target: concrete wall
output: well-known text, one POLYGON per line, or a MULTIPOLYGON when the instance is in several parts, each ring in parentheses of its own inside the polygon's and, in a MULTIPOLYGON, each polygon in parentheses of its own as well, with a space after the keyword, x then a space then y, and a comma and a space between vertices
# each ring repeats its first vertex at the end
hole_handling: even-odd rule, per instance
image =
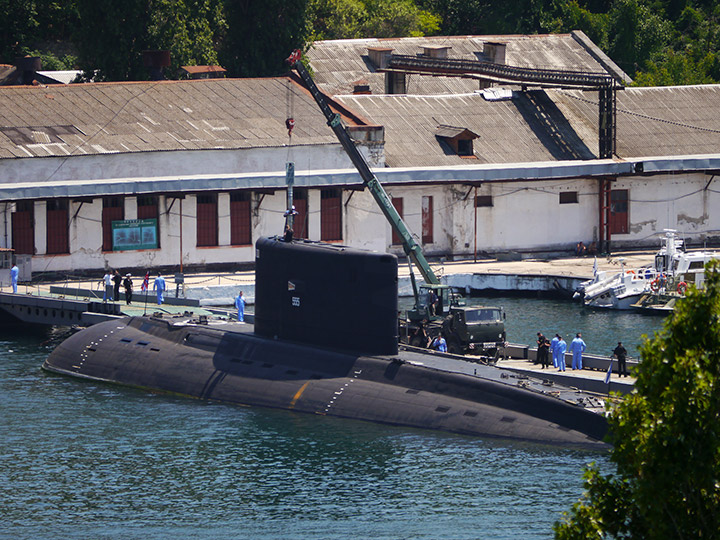
MULTIPOLYGON (((204 174, 238 174, 259 172, 284 171, 287 160, 295 161, 296 171, 353 168, 352 164, 339 143, 323 145, 294 146, 290 152, 286 147, 205 150, 199 151, 139 152, 121 154, 107 154, 77 155, 69 157, 53 157, 10 159, 0 159, 0 183, 18 183, 34 181, 58 182, 123 178, 138 178, 168 176, 188 176, 204 174)), ((370 150, 366 145, 360 147, 372 167, 384 166, 384 153, 370 150)))
MULTIPOLYGON (((476 189, 462 183, 432 185, 388 186, 389 196, 403 198, 404 220, 417 241, 421 244, 423 196, 433 196, 433 241, 422 247, 428 256, 472 257, 475 248, 479 252, 570 250, 579 240, 588 244, 598 237, 598 182, 595 178, 495 183, 485 183, 476 189), (474 208, 475 194, 492 196, 493 206, 474 208), (559 204, 559 193, 577 191, 578 203, 559 204)), ((219 245, 214 247, 196 247, 196 195, 187 193, 183 199, 158 193, 160 248, 151 251, 102 252, 102 197, 69 201, 70 255, 47 255, 46 202, 41 200, 34 202, 36 254, 33 258, 33 272, 129 268, 172 267, 253 262, 254 246, 230 246, 229 192, 218 192, 219 245)), ((717 242, 720 237, 720 213, 711 211, 720 207, 720 191, 712 177, 702 173, 678 173, 664 175, 620 177, 613 184, 613 189, 629 189, 629 233, 612 237, 614 249, 659 246, 659 236, 666 227, 676 229, 696 246, 709 239, 717 242)), ((58 178, 75 171, 79 178, 95 175, 99 178, 119 172, 118 165, 133 158, 139 161, 121 173, 178 174, 184 169, 196 174, 201 168, 188 152, 172 152, 167 155, 139 156, 101 156, 107 162, 94 173, 89 169, 100 162, 101 157, 89 156, 78 161, 73 157, 58 169, 59 162, 54 159, 0 160, 0 172, 7 172, 7 161, 23 161, 44 175, 56 167, 58 178), (168 159, 168 169, 143 169, 140 165, 165 163, 168 159), (171 164, 173 155, 180 162, 171 164)), ((343 244, 403 255, 402 246, 391 246, 391 228, 368 191, 346 189, 342 196, 343 244)), ((251 201, 253 242, 261 236, 282 234, 286 201, 285 189, 273 193, 253 191, 251 201)), ((211 155, 219 158, 212 171, 220 172, 242 162, 245 170, 266 167, 284 170, 287 152, 276 149, 256 149, 251 152, 235 151, 210 151, 203 159, 206 169, 211 155)), ((329 145, 321 148, 293 149, 293 159, 306 159, 309 154, 317 159, 318 168, 336 166, 345 156, 338 148, 329 145)), ((320 240, 320 191, 324 184, 308 190, 309 239, 320 240)), ((4 235, 0 235, 0 246, 10 248, 12 203, 0 206, 5 226, 4 235)), ((135 196, 125 196, 125 220, 137 217, 137 202, 135 196)))

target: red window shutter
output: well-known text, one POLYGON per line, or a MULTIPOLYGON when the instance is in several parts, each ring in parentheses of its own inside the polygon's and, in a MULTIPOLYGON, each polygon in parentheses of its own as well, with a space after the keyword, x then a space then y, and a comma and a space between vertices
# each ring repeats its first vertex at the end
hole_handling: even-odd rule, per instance
POLYGON ((34 254, 34 239, 33 210, 31 208, 27 210, 16 211, 12 213, 12 246, 16 254, 34 254))
POLYGON ((422 244, 428 244, 433 242, 433 196, 422 196, 422 244))
POLYGON ((117 206, 113 207, 104 207, 102 213, 103 242, 102 251, 112 251, 113 247, 112 225, 112 221, 116 221, 123 220, 124 216, 124 208, 121 206, 117 206))
POLYGON ((295 238, 307 238, 308 232, 307 221, 308 223, 307 199, 295 199, 294 204, 297 214, 294 218, 294 224, 293 229, 295 238))
POLYGON ((628 234, 628 207, 629 205, 628 190, 611 190, 611 206, 609 223, 611 234, 628 234))
MULTIPOLYGON (((392 199, 392 203, 401 218, 404 218, 403 209, 404 203, 403 198, 399 198, 393 197, 392 199)), ((392 244, 397 245, 402 244, 402 240, 393 227, 392 230, 392 244)))
POLYGON ((251 211, 250 200, 231 200, 230 206, 231 220, 231 245, 250 245, 252 242, 251 219, 251 211))
POLYGON ((68 209, 61 209, 57 210, 47 210, 47 254, 64 254, 69 253, 68 230, 68 209))
POLYGON ((218 246, 217 210, 217 199, 208 197, 198 197, 197 204, 197 246, 201 247, 206 246, 218 246))
POLYGON ((341 204, 340 191, 333 189, 328 189, 321 192, 321 240, 326 241, 334 241, 342 239, 341 215, 341 204))

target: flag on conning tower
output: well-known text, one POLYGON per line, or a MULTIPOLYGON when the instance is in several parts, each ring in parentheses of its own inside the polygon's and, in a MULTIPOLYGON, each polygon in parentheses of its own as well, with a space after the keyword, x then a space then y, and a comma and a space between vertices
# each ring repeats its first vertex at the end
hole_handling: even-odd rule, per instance
POLYGON ((149 271, 147 271, 145 276, 141 287, 141 291, 147 291, 149 286, 149 271))

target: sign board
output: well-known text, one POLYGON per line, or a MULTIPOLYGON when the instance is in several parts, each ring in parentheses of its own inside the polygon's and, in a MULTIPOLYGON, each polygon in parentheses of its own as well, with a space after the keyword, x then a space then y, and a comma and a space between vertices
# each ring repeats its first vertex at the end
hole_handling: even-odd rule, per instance
POLYGON ((158 249, 157 218, 151 219, 121 220, 112 222, 113 251, 151 249, 158 249))

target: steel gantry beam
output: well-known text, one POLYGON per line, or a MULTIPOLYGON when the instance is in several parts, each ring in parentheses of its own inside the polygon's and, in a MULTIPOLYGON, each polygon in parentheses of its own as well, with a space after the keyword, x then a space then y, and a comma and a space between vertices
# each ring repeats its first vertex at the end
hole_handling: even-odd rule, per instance
POLYGON ((592 72, 522 67, 464 59, 436 58, 394 54, 389 56, 383 67, 377 70, 384 72, 398 72, 425 75, 444 76, 477 77, 491 80, 495 82, 536 86, 542 88, 567 88, 598 91, 599 109, 599 158, 612 158, 615 152, 616 142, 616 90, 624 88, 623 84, 604 72, 592 72))

